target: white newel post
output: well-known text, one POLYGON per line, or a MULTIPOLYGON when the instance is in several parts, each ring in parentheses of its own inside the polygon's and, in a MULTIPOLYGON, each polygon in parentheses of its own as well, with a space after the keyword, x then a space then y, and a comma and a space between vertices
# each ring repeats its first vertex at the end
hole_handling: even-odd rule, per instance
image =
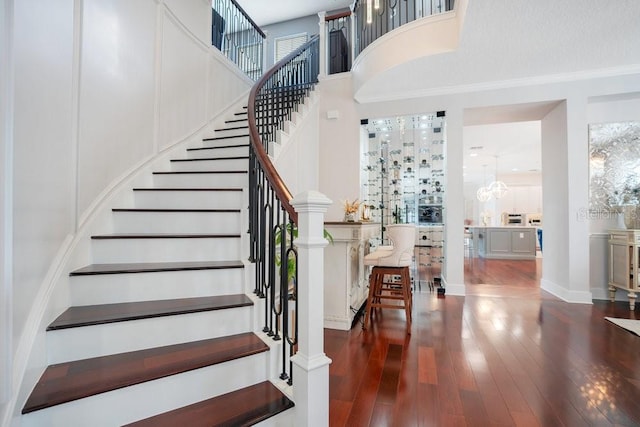
POLYGON ((296 407, 296 426, 325 427, 329 425, 329 365, 332 361, 324 354, 324 280, 323 276, 324 262, 324 248, 328 243, 324 236, 324 215, 332 201, 319 192, 308 191, 296 196, 291 203, 298 214, 298 237, 295 241, 298 251, 298 293, 297 298, 298 322, 298 351, 291 359, 293 363, 293 394, 296 407))
POLYGON ((328 50, 326 46, 327 44, 326 37, 327 33, 325 17, 327 12, 318 12, 319 20, 319 76, 323 77, 327 75, 328 72, 327 67, 328 50))

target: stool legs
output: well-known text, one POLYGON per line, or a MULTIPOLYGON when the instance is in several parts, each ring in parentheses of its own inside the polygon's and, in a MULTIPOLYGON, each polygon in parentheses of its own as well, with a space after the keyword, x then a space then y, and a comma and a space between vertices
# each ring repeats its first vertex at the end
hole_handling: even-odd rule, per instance
POLYGON ((363 329, 367 329, 374 308, 392 308, 405 310, 407 325, 407 333, 411 334, 412 310, 412 297, 411 280, 409 267, 373 267, 370 277, 369 290, 367 301, 367 308, 365 314, 365 319, 363 329), (387 275, 393 275, 400 276, 400 282, 385 282, 383 278, 387 275), (383 303, 383 300, 401 300, 403 304, 393 304, 383 303))

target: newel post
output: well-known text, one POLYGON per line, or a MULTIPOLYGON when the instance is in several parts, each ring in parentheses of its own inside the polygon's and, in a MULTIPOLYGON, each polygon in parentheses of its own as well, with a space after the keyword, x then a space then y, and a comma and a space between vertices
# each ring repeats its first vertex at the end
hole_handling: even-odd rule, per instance
POLYGON ((324 248, 328 243, 324 236, 324 215, 332 201, 319 192, 308 191, 296 196, 291 203, 298 214, 298 237, 294 242, 298 250, 298 292, 296 301, 298 313, 298 352, 290 359, 293 363, 293 394, 296 407, 296 425, 312 427, 329 426, 329 365, 332 361, 324 354, 324 280, 323 276, 324 264, 324 248))
POLYGON ((325 19, 327 13, 323 11, 318 13, 319 19, 319 75, 322 77, 326 76, 328 72, 327 64, 328 60, 327 33, 327 27, 325 19))

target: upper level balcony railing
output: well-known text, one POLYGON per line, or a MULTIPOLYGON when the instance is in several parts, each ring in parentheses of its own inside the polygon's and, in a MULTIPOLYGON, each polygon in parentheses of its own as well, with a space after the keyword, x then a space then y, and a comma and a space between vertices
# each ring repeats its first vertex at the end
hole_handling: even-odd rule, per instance
POLYGON ((263 74, 264 60, 264 41, 266 37, 264 33, 238 4, 235 0, 213 0, 212 15, 212 45, 218 48, 228 58, 233 62, 254 81, 258 80, 263 74))
POLYGON ((349 71, 353 60, 368 46, 375 40, 389 32, 403 25, 424 17, 453 10, 455 0, 356 0, 352 7, 352 12, 339 13, 325 17, 325 27, 327 43, 327 73, 332 74, 349 71))

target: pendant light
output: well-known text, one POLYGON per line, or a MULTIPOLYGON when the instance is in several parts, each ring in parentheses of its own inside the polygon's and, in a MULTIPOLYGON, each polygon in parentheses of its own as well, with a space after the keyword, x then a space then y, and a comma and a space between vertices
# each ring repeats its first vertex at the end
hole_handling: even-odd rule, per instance
POLYGON ((367 24, 371 24, 372 22, 372 0, 367 0, 366 3, 366 22, 367 24))
POLYGON ((477 191, 476 195, 478 200, 482 202, 486 202, 490 200, 492 197, 492 193, 490 189, 486 185, 486 170, 487 164, 483 165, 484 169, 484 175, 483 182, 484 186, 480 187, 477 191))
POLYGON ((508 188, 506 184, 502 181, 498 180, 498 156, 496 155, 495 181, 490 184, 489 190, 493 197, 499 199, 506 195, 508 188))
POLYGON ((374 0, 374 9, 377 10, 380 8, 380 0, 374 0))

